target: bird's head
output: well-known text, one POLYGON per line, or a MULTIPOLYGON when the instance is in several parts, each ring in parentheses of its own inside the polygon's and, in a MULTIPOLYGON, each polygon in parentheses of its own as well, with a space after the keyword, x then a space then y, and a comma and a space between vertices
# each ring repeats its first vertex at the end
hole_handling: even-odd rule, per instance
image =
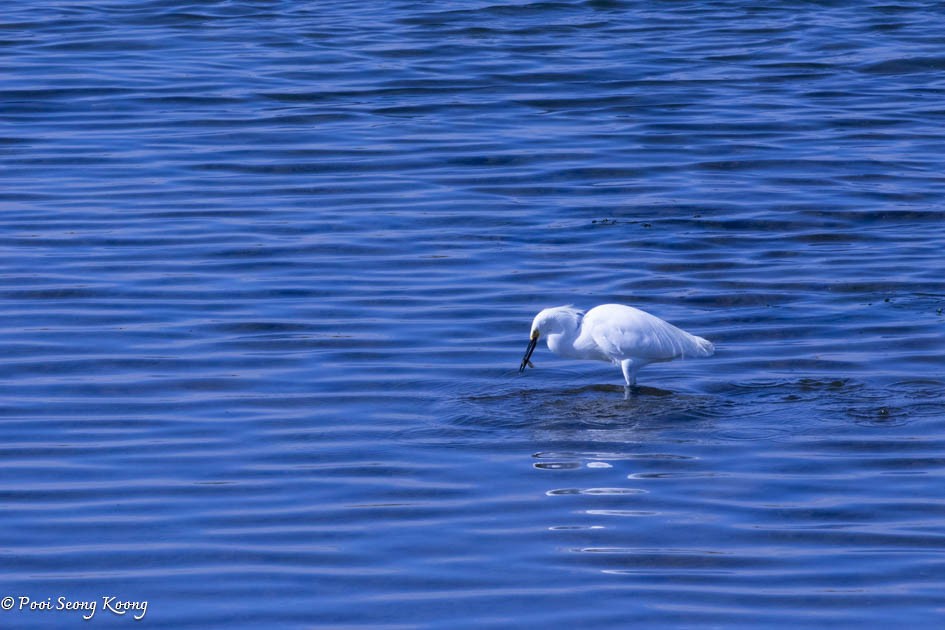
POLYGON ((524 371, 526 366, 535 367, 530 363, 530 358, 536 347, 540 337, 561 333, 576 329, 580 324, 583 312, 569 305, 544 309, 537 314, 533 320, 530 335, 530 341, 524 357, 520 366, 520 373, 524 371))

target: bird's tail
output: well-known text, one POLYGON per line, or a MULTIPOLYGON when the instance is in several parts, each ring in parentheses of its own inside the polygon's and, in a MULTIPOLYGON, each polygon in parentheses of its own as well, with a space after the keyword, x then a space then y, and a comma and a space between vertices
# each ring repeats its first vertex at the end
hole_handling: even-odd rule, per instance
POLYGON ((687 353, 687 356, 696 357, 708 357, 713 355, 715 351, 714 344, 707 340, 698 336, 692 335, 692 340, 694 343, 687 353))

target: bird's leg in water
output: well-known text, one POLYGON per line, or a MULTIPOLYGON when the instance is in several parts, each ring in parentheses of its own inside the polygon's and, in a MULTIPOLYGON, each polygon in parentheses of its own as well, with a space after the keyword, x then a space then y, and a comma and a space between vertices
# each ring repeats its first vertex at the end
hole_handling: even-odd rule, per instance
POLYGON ((633 359, 625 359, 620 362, 621 367, 626 383, 628 389, 636 384, 636 374, 640 366, 635 366, 633 359))

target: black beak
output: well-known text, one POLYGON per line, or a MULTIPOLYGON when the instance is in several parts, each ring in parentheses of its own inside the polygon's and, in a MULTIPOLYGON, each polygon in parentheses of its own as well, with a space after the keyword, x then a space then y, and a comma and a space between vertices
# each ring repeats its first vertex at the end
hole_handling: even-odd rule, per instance
POLYGON ((538 342, 538 337, 537 335, 530 340, 529 344, 519 369, 520 373, 524 372, 526 366, 531 366, 530 358, 536 347, 538 342))

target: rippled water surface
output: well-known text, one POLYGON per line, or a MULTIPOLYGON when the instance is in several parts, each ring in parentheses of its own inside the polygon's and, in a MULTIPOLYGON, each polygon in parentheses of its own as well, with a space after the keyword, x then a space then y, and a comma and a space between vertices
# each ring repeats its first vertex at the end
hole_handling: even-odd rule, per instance
POLYGON ((945 616, 945 203, 945 19, 939 3, 579 2, 36 1, 9 3, 0 17, 0 507, 0 596, 17 598, 0 617, 2 627, 60 627, 82 623, 79 612, 30 610, 18 598, 100 602, 95 623, 115 616, 100 604, 103 596, 150 603, 143 623, 168 627, 672 627, 941 627, 945 616), (716 343, 716 357, 647 367, 626 399, 618 369, 535 353, 536 369, 517 374, 533 314, 548 305, 632 303, 716 343))

